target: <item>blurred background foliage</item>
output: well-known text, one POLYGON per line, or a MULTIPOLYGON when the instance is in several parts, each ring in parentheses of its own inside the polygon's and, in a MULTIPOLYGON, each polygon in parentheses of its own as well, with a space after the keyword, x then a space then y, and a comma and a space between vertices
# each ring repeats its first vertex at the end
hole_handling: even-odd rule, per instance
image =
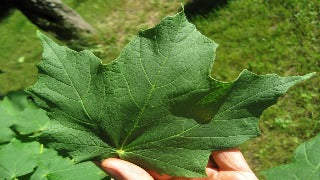
MULTIPOLYGON (((180 2, 185 4, 185 11, 190 21, 195 24, 198 30, 219 44, 212 76, 220 80, 229 81, 235 79, 244 68, 259 74, 276 73, 283 76, 300 75, 312 72, 319 72, 320 68, 320 0, 184 0, 180 1, 164 0, 152 0, 148 1, 138 0, 62 0, 76 11, 99 32, 89 39, 82 39, 67 41, 59 40, 59 42, 77 50, 90 49, 106 63, 115 59, 128 41, 141 29, 147 29, 158 23, 165 16, 174 14, 181 10, 180 2)), ((315 77, 294 87, 273 106, 265 111, 260 119, 261 136, 248 142, 241 147, 252 168, 260 178, 259 172, 273 166, 289 162, 293 151, 298 144, 316 135, 320 130, 320 77, 317 73, 315 77)), ((34 25, 19 11, 12 7, 10 3, 3 3, 0 10, 0 94, 5 94, 10 91, 25 88, 35 83, 37 71, 35 65, 40 61, 42 48, 35 35, 38 28, 34 25)))

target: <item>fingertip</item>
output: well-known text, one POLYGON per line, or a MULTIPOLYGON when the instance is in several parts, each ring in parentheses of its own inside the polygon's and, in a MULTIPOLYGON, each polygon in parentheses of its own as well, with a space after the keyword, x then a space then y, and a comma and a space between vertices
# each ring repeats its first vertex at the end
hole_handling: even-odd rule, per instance
POLYGON ((108 158, 110 159, 106 159, 101 162, 101 167, 110 175, 116 179, 125 180, 133 179, 146 180, 153 180, 153 178, 143 169, 136 165, 126 161, 120 159, 112 158, 108 158))
POLYGON ((242 154, 240 150, 236 148, 232 149, 218 151, 214 151, 212 154, 212 156, 214 160, 217 164, 219 168, 219 170, 228 171, 251 171, 251 170, 245 159, 242 154))
POLYGON ((172 178, 172 177, 166 174, 160 174, 154 171, 150 170, 146 171, 154 178, 158 180, 168 180, 172 178))
POLYGON ((208 177, 207 179, 217 179, 218 175, 218 170, 214 168, 206 168, 206 173, 208 177))
POLYGON ((115 166, 117 166, 118 160, 120 159, 114 158, 110 158, 103 160, 101 163, 101 165, 102 167, 111 168, 115 166))
POLYGON ((106 173, 115 178, 117 178, 121 177, 121 172, 118 171, 121 170, 122 163, 121 160, 114 158, 109 158, 107 159, 106 159, 101 162, 101 166, 106 172, 106 173))

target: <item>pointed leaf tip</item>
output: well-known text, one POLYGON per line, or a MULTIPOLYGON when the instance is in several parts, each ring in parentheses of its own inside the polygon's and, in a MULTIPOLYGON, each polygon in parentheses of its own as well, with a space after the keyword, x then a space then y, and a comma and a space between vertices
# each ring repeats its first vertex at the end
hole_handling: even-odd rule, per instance
POLYGON ((45 35, 39 30, 37 30, 36 33, 37 38, 42 39, 45 35))
POLYGON ((303 76, 305 81, 307 79, 308 79, 316 75, 318 73, 314 72, 311 72, 313 73, 309 73, 303 76))
POLYGON ((40 40, 42 43, 44 47, 44 44, 57 44, 46 35, 39 30, 37 30, 36 35, 39 40, 40 38, 40 40))

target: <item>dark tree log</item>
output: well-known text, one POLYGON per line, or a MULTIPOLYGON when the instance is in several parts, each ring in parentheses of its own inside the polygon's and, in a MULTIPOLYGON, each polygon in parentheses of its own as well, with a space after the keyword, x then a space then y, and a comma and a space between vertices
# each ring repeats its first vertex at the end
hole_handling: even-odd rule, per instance
POLYGON ((59 0, 14 0, 16 7, 31 21, 40 28, 46 31, 52 32, 56 34, 58 38, 67 40, 72 39, 79 39, 79 38, 90 34, 95 32, 94 28, 89 24, 77 13, 69 7, 59 0))
POLYGON ((10 14, 10 10, 14 8, 12 0, 0 0, 0 22, 2 19, 3 18, 7 16, 10 14))

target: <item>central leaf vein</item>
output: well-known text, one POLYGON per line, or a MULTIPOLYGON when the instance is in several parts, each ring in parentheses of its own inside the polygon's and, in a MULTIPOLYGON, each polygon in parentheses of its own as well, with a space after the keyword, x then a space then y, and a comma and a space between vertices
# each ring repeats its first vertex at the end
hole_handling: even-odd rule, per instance
POLYGON ((51 46, 50 42, 47 42, 47 43, 50 47, 50 49, 55 55, 61 64, 63 68, 62 68, 67 76, 72 86, 76 93, 79 98, 81 104, 86 115, 92 123, 93 121, 93 120, 89 114, 83 102, 83 100, 78 91, 74 85, 73 81, 71 80, 70 76, 66 70, 64 65, 61 60, 60 56, 58 56, 58 54, 52 49, 55 49, 51 46))

